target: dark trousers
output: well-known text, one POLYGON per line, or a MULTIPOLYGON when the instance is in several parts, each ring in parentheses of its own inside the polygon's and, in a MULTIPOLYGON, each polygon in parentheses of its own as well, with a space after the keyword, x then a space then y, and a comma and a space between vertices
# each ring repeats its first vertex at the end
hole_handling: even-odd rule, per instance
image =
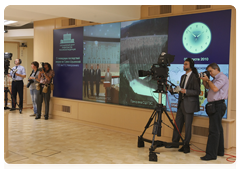
POLYGON ((97 98, 99 95, 99 88, 100 84, 97 80, 96 83, 96 92, 97 98))
POLYGON ((85 98, 87 94, 87 97, 89 97, 88 86, 88 81, 85 81, 84 86, 84 96, 85 98))
POLYGON ((47 93, 43 93, 42 90, 42 86, 41 88, 39 94, 38 92, 37 105, 37 113, 36 117, 40 117, 39 118, 41 117, 42 105, 43 100, 44 98, 45 108, 45 113, 44 117, 47 118, 49 117, 49 105, 50 99, 51 89, 49 85, 47 93))
POLYGON ((93 89, 94 91, 93 86, 93 81, 90 81, 90 86, 91 96, 93 96, 93 89))
POLYGON ((12 104, 12 108, 16 108, 17 94, 18 92, 19 97, 20 101, 19 99, 19 108, 22 108, 23 106, 23 88, 24 84, 23 81, 12 81, 12 97, 13 95, 12 104))
MULTIPOLYGON (((189 143, 191 138, 192 124, 194 113, 186 113, 185 111, 183 101, 184 103, 184 98, 183 100, 180 104, 180 106, 178 110, 177 111, 176 119, 175 120, 178 128, 181 134, 184 123, 185 121, 185 136, 184 145, 190 144, 189 143)), ((174 129, 173 133, 172 142, 179 142, 180 138, 180 137, 179 133, 177 129, 174 129)))
POLYGON ((217 154, 223 155, 224 153, 224 141, 222 123, 222 117, 224 116, 226 109, 226 104, 222 102, 223 103, 220 103, 216 104, 216 111, 213 115, 209 116, 209 132, 207 144, 206 151, 206 156, 212 158, 217 158, 217 154))

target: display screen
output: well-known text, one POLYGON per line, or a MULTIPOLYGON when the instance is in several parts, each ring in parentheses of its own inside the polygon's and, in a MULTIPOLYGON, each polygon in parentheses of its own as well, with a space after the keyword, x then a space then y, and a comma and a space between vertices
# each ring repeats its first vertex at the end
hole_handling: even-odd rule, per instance
MULTIPOLYGON (((217 63, 219 66, 221 71, 228 77, 229 67, 229 57, 230 39, 231 17, 231 10, 227 10, 225 11, 221 11, 204 13, 172 17, 169 17, 169 25, 168 48, 168 53, 175 55, 175 59, 169 68, 169 78, 174 84, 179 85, 181 75, 185 74, 183 67, 184 60, 187 58, 192 58, 199 73, 206 71, 207 66, 212 63, 217 63)), ((207 116, 205 110, 205 106, 208 100, 204 98, 205 90, 201 80, 201 95, 199 96, 200 104, 200 111, 195 113, 195 115, 202 115, 207 116)), ((168 94, 172 110, 176 112, 177 108, 177 95, 173 96, 169 95, 168 94)), ((223 118, 227 118, 227 114, 226 113, 223 118)), ((227 99, 225 102, 227 103, 227 99)))
MULTIPOLYGON (((217 63, 224 74, 228 76, 229 70, 230 35, 231 21, 231 10, 218 11, 194 14, 160 18, 131 21, 73 28, 54 30, 54 70, 56 74, 54 78, 55 89, 53 95, 57 97, 76 99, 138 107, 154 109, 160 101, 170 112, 170 107, 173 112, 177 112, 178 95, 163 94, 161 100, 159 100, 159 94, 154 92, 158 89, 157 81, 150 76, 145 76, 139 77, 139 70, 148 71, 152 68, 153 64, 157 64, 159 55, 164 52, 175 56, 174 62, 170 63, 167 79, 176 85, 179 85, 180 79, 185 72, 183 69, 183 64, 186 58, 192 58, 199 73, 206 71, 206 67, 212 63, 217 63)), ((200 111, 195 113, 195 115, 202 116, 206 116, 205 107, 207 100, 205 97, 205 89, 201 81, 201 94, 199 95, 200 105, 200 111)), ((228 118, 226 113, 223 118, 228 118)))
POLYGON ((55 77, 53 78, 54 86, 53 96, 57 97, 75 99, 82 99, 82 77, 83 63, 82 65, 83 57, 83 27, 79 27, 75 28, 62 29, 54 30, 54 43, 53 66, 55 73, 55 77))
MULTIPOLYGON (((168 30, 168 18, 159 18, 157 19, 153 19, 136 21, 132 22, 123 22, 121 25, 121 41, 120 74, 120 89, 119 104, 130 106, 144 107, 149 108, 155 108, 158 101, 158 93, 153 93, 157 88, 157 80, 152 80, 152 76, 139 77, 138 71, 141 70, 147 71, 150 70, 152 65, 157 63, 159 54, 164 51, 167 52, 168 30)), ((166 99, 163 99, 163 104, 166 105, 166 99)))

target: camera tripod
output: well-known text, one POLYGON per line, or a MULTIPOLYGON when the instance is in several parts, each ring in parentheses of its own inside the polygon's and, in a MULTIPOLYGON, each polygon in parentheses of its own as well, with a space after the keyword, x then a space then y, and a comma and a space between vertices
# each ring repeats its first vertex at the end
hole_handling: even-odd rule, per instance
MULTIPOLYGON (((147 123, 143 132, 140 137, 139 135, 138 138, 138 147, 144 147, 144 141, 150 143, 151 143, 151 147, 149 149, 149 161, 157 161, 157 152, 154 152, 157 147, 167 146, 171 145, 174 146, 183 145, 184 143, 184 141, 182 137, 180 135, 182 142, 165 142, 157 140, 155 142, 155 136, 161 136, 161 131, 162 125, 161 127, 162 119, 162 114, 165 113, 165 114, 174 128, 177 128, 167 113, 165 108, 162 103, 162 94, 168 92, 163 90, 163 83, 159 83, 158 81, 159 86, 158 90, 154 91, 154 92, 159 93, 159 101, 150 118, 147 123), (143 136, 145 132, 149 127, 149 126, 154 118, 153 130, 152 132, 153 136, 152 140, 147 139, 143 138, 143 136)), ((160 154, 159 152, 158 154, 160 154)))
POLYGON ((12 101, 16 102, 14 103, 20 108, 16 108, 18 111, 19 109, 20 115, 22 111, 22 107, 21 109, 18 104, 15 99, 14 99, 12 94, 9 89, 8 86, 7 81, 8 83, 8 79, 7 75, 4 75, 5 82, 4 87, 4 92, 5 100, 4 98, 5 103, 4 110, 10 109, 12 108, 7 107, 8 97, 8 92, 11 96, 12 101))

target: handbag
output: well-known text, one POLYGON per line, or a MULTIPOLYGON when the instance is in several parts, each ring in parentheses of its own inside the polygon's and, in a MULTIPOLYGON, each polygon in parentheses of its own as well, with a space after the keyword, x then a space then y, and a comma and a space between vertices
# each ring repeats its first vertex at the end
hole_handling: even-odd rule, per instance
POLYGON ((52 83, 50 84, 51 90, 54 90, 54 84, 52 83))
POLYGON ((214 102, 210 102, 206 104, 205 109, 206 107, 206 112, 208 115, 209 116, 213 115, 216 111, 216 107, 214 102))
POLYGON ((48 89, 49 85, 44 85, 43 89, 42 90, 43 93, 47 93, 48 91, 48 89))

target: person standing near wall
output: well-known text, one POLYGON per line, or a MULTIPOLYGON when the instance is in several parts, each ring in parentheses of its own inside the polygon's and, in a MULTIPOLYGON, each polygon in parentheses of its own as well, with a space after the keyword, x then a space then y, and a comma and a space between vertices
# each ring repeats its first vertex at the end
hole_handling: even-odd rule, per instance
POLYGON ((224 156, 224 140, 222 122, 222 118, 224 115, 227 107, 226 106, 225 101, 228 97, 228 94, 229 82, 228 78, 224 73, 220 72, 220 70, 219 66, 215 63, 210 63, 212 64, 208 65, 206 69, 208 70, 210 74, 214 79, 211 82, 207 76, 202 77, 203 83, 205 87, 205 88, 209 89, 207 100, 209 102, 206 106, 206 111, 209 117, 209 132, 206 150, 206 155, 202 157, 201 156, 201 160, 207 161, 210 160, 216 160, 218 155, 219 156, 224 156))
POLYGON ((24 85, 23 80, 26 76, 26 72, 24 67, 20 65, 22 63, 21 59, 15 59, 14 63, 15 65, 12 69, 9 75, 9 77, 12 77, 12 94, 13 98, 12 103, 12 109, 9 110, 12 111, 16 109, 16 102, 17 92, 19 95, 19 109, 22 110, 23 106, 23 91, 24 85), (13 71, 17 69, 17 70, 14 74, 13 71))
MULTIPOLYGON (((176 123, 179 130, 179 131, 175 128, 173 132, 172 142, 174 143, 178 143, 180 139, 180 134, 182 131, 182 129, 185 122, 185 136, 184 143, 183 147, 178 150, 178 151, 186 153, 190 153, 190 144, 192 124, 194 113, 200 110, 199 100, 200 88, 200 79, 198 78, 198 74, 197 70, 194 66, 194 62, 191 58, 187 58, 184 63, 184 71, 186 71, 187 72, 183 75, 182 75, 180 83, 181 91, 179 94, 176 119, 176 123)), ((177 148, 180 146, 175 146, 171 145, 173 146, 166 146, 166 148, 177 148)))
POLYGON ((38 72, 39 64, 39 63, 35 61, 34 60, 31 64, 31 68, 33 69, 31 75, 30 74, 29 80, 30 80, 34 81, 30 84, 29 88, 32 101, 33 105, 34 114, 30 115, 31 116, 36 116, 37 114, 37 97, 39 92, 36 88, 36 84, 38 81, 37 82, 39 71, 38 72))
POLYGON ((41 118, 42 104, 44 98, 45 108, 45 116, 44 114, 45 120, 48 120, 49 114, 49 106, 51 90, 50 83, 52 82, 52 78, 53 78, 55 74, 51 67, 52 66, 48 63, 44 63, 44 69, 43 67, 39 73, 37 81, 41 82, 40 83, 40 91, 37 100, 37 114, 35 118, 35 119, 39 119, 41 118))

